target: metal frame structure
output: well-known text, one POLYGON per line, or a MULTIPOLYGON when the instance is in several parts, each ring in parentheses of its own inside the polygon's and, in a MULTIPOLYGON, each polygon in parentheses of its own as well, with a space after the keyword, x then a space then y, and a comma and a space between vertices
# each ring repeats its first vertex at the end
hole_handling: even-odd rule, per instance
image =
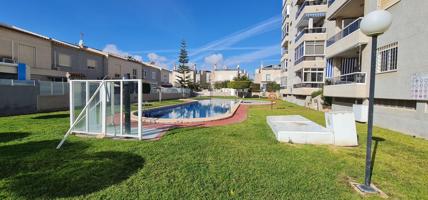
POLYGON ((135 138, 141 140, 143 128, 142 125, 142 111, 143 93, 142 80, 138 79, 122 79, 118 80, 72 80, 69 82, 70 104, 70 127, 63 139, 57 147, 58 150, 67 138, 69 134, 74 133, 83 134, 106 137, 118 137, 135 138), (131 93, 137 94, 137 102, 138 107, 137 116, 137 127, 131 127, 131 123, 130 119, 132 114, 131 105, 131 93))

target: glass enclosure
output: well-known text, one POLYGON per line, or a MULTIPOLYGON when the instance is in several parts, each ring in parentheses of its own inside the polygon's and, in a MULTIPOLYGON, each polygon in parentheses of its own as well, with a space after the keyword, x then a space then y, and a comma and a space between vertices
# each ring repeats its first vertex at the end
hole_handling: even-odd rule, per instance
POLYGON ((72 128, 72 132, 93 135, 99 135, 111 137, 129 137, 141 139, 142 135, 142 104, 143 100, 142 89, 142 80, 72 80, 70 83, 70 125, 72 128))

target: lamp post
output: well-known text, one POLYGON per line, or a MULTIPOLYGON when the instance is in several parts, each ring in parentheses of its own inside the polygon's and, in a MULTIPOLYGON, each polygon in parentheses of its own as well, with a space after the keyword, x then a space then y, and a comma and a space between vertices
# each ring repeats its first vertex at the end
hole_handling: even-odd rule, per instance
POLYGON ((392 15, 388 12, 384 10, 377 10, 370 13, 366 16, 363 19, 360 26, 362 32, 368 36, 372 37, 371 58, 370 78, 369 99, 368 123, 367 134, 366 160, 365 165, 365 179, 364 184, 357 185, 359 190, 365 193, 376 193, 377 191, 371 187, 371 171, 372 157, 371 153, 372 140, 373 120, 374 102, 375 88, 376 64, 377 46, 377 42, 378 36, 384 33, 390 26, 392 22, 392 15))

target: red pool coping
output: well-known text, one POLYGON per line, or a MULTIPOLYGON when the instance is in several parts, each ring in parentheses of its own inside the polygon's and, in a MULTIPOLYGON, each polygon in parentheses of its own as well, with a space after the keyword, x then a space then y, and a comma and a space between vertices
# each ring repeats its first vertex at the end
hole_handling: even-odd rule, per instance
POLYGON ((200 127, 209 127, 222 126, 240 123, 246 120, 247 118, 248 109, 249 105, 240 105, 236 111, 234 115, 228 118, 212 121, 203 122, 185 123, 174 124, 156 123, 148 123, 144 122, 142 127, 149 128, 154 128, 159 129, 163 132, 156 138, 151 140, 160 140, 167 132, 167 131, 178 128, 200 127))

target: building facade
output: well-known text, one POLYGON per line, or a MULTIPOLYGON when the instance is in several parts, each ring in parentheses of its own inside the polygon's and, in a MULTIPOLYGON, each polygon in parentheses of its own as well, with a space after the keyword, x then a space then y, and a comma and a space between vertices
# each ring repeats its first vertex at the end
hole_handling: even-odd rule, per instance
POLYGON ((249 75, 245 70, 241 70, 239 65, 235 68, 228 68, 226 67, 222 69, 216 68, 213 70, 211 78, 212 82, 211 83, 213 84, 217 82, 230 81, 238 77, 246 76, 249 77, 249 75))
POLYGON ((300 105, 304 105, 309 102, 309 99, 312 93, 322 89, 324 83, 325 53, 325 44, 327 37, 326 29, 327 25, 326 23, 327 1, 323 0, 306 1, 300 0, 283 0, 283 7, 282 44, 281 42, 282 50, 281 65, 286 66, 286 70, 287 76, 281 76, 287 81, 286 86, 282 91, 283 95, 287 100, 300 105))
POLYGON ((333 98, 332 110, 352 110, 355 105, 366 108, 368 104, 371 45, 371 39, 363 34, 360 29, 360 22, 366 14, 377 9, 385 9, 393 15, 393 21, 389 30, 378 38, 376 76, 374 121, 376 125, 418 136, 428 138, 428 89, 428 50, 428 43, 424 38, 428 32, 425 19, 428 15, 425 9, 428 5, 428 1, 390 0, 350 0, 346 1, 336 0, 329 3, 327 17, 334 25, 330 32, 326 50, 328 62, 327 69, 328 75, 327 84, 323 94, 333 98))
MULTIPOLYGON (((103 79, 105 75, 105 70, 107 62, 106 58, 106 54, 101 51, 89 48, 82 45, 80 46, 64 42, 58 40, 52 39, 52 69, 66 73, 68 72, 71 76, 80 79, 103 79)), ((58 78, 54 81, 66 81, 62 78, 58 78)))
POLYGON ((283 69, 280 65, 270 65, 266 66, 259 66, 261 67, 255 70, 254 83, 260 84, 260 89, 266 89, 266 87, 267 83, 274 82, 280 85, 281 85, 283 78, 284 78, 283 69))
POLYGON ((130 58, 105 52, 85 46, 82 39, 78 45, 51 38, 9 25, 0 24, 0 79, 18 79, 18 63, 26 64, 27 79, 50 81, 67 81, 67 78, 78 79, 91 79, 116 78, 121 78, 128 75, 132 78, 138 79, 142 79, 146 82, 151 84, 155 87, 164 83, 169 83, 169 77, 162 81, 161 74, 161 68, 153 64, 147 63, 130 58))
POLYGON ((161 68, 161 84, 165 86, 169 86, 168 87, 172 86, 171 78, 172 76, 172 71, 164 68, 161 68))
MULTIPOLYGON (((332 97, 332 111, 352 111, 362 116, 361 122, 367 121, 371 51, 371 38, 364 35, 360 29, 360 24, 364 16, 377 9, 385 9, 393 15, 393 21, 389 30, 378 38, 378 47, 376 51, 376 75, 374 119, 375 125, 421 137, 428 138, 428 86, 428 42, 424 38, 428 32, 425 19, 428 15, 424 8, 428 7, 428 1, 392 0, 328 0, 326 5, 313 5, 312 9, 310 3, 289 0, 283 2, 283 13, 284 17, 282 49, 282 63, 287 65, 289 76, 293 76, 300 67, 295 58, 299 53, 293 45, 293 41, 297 41, 305 37, 294 33, 300 31, 297 26, 302 23, 292 20, 301 18, 293 12, 304 13, 319 7, 319 11, 325 12, 325 18, 324 25, 326 38, 324 54, 324 80, 323 92, 325 97, 332 97), (298 7, 305 4, 304 8, 298 7)), ((294 80, 288 80, 287 96, 296 94, 296 87, 291 87, 290 83, 295 84, 294 80)))
POLYGON ((17 63, 23 63, 27 65, 27 70, 28 74, 27 79, 34 79, 49 80, 50 77, 65 77, 65 73, 56 71, 52 69, 52 46, 50 38, 27 31, 11 26, 3 24, 0 24, 0 78, 13 79, 17 79, 18 74, 17 63))

